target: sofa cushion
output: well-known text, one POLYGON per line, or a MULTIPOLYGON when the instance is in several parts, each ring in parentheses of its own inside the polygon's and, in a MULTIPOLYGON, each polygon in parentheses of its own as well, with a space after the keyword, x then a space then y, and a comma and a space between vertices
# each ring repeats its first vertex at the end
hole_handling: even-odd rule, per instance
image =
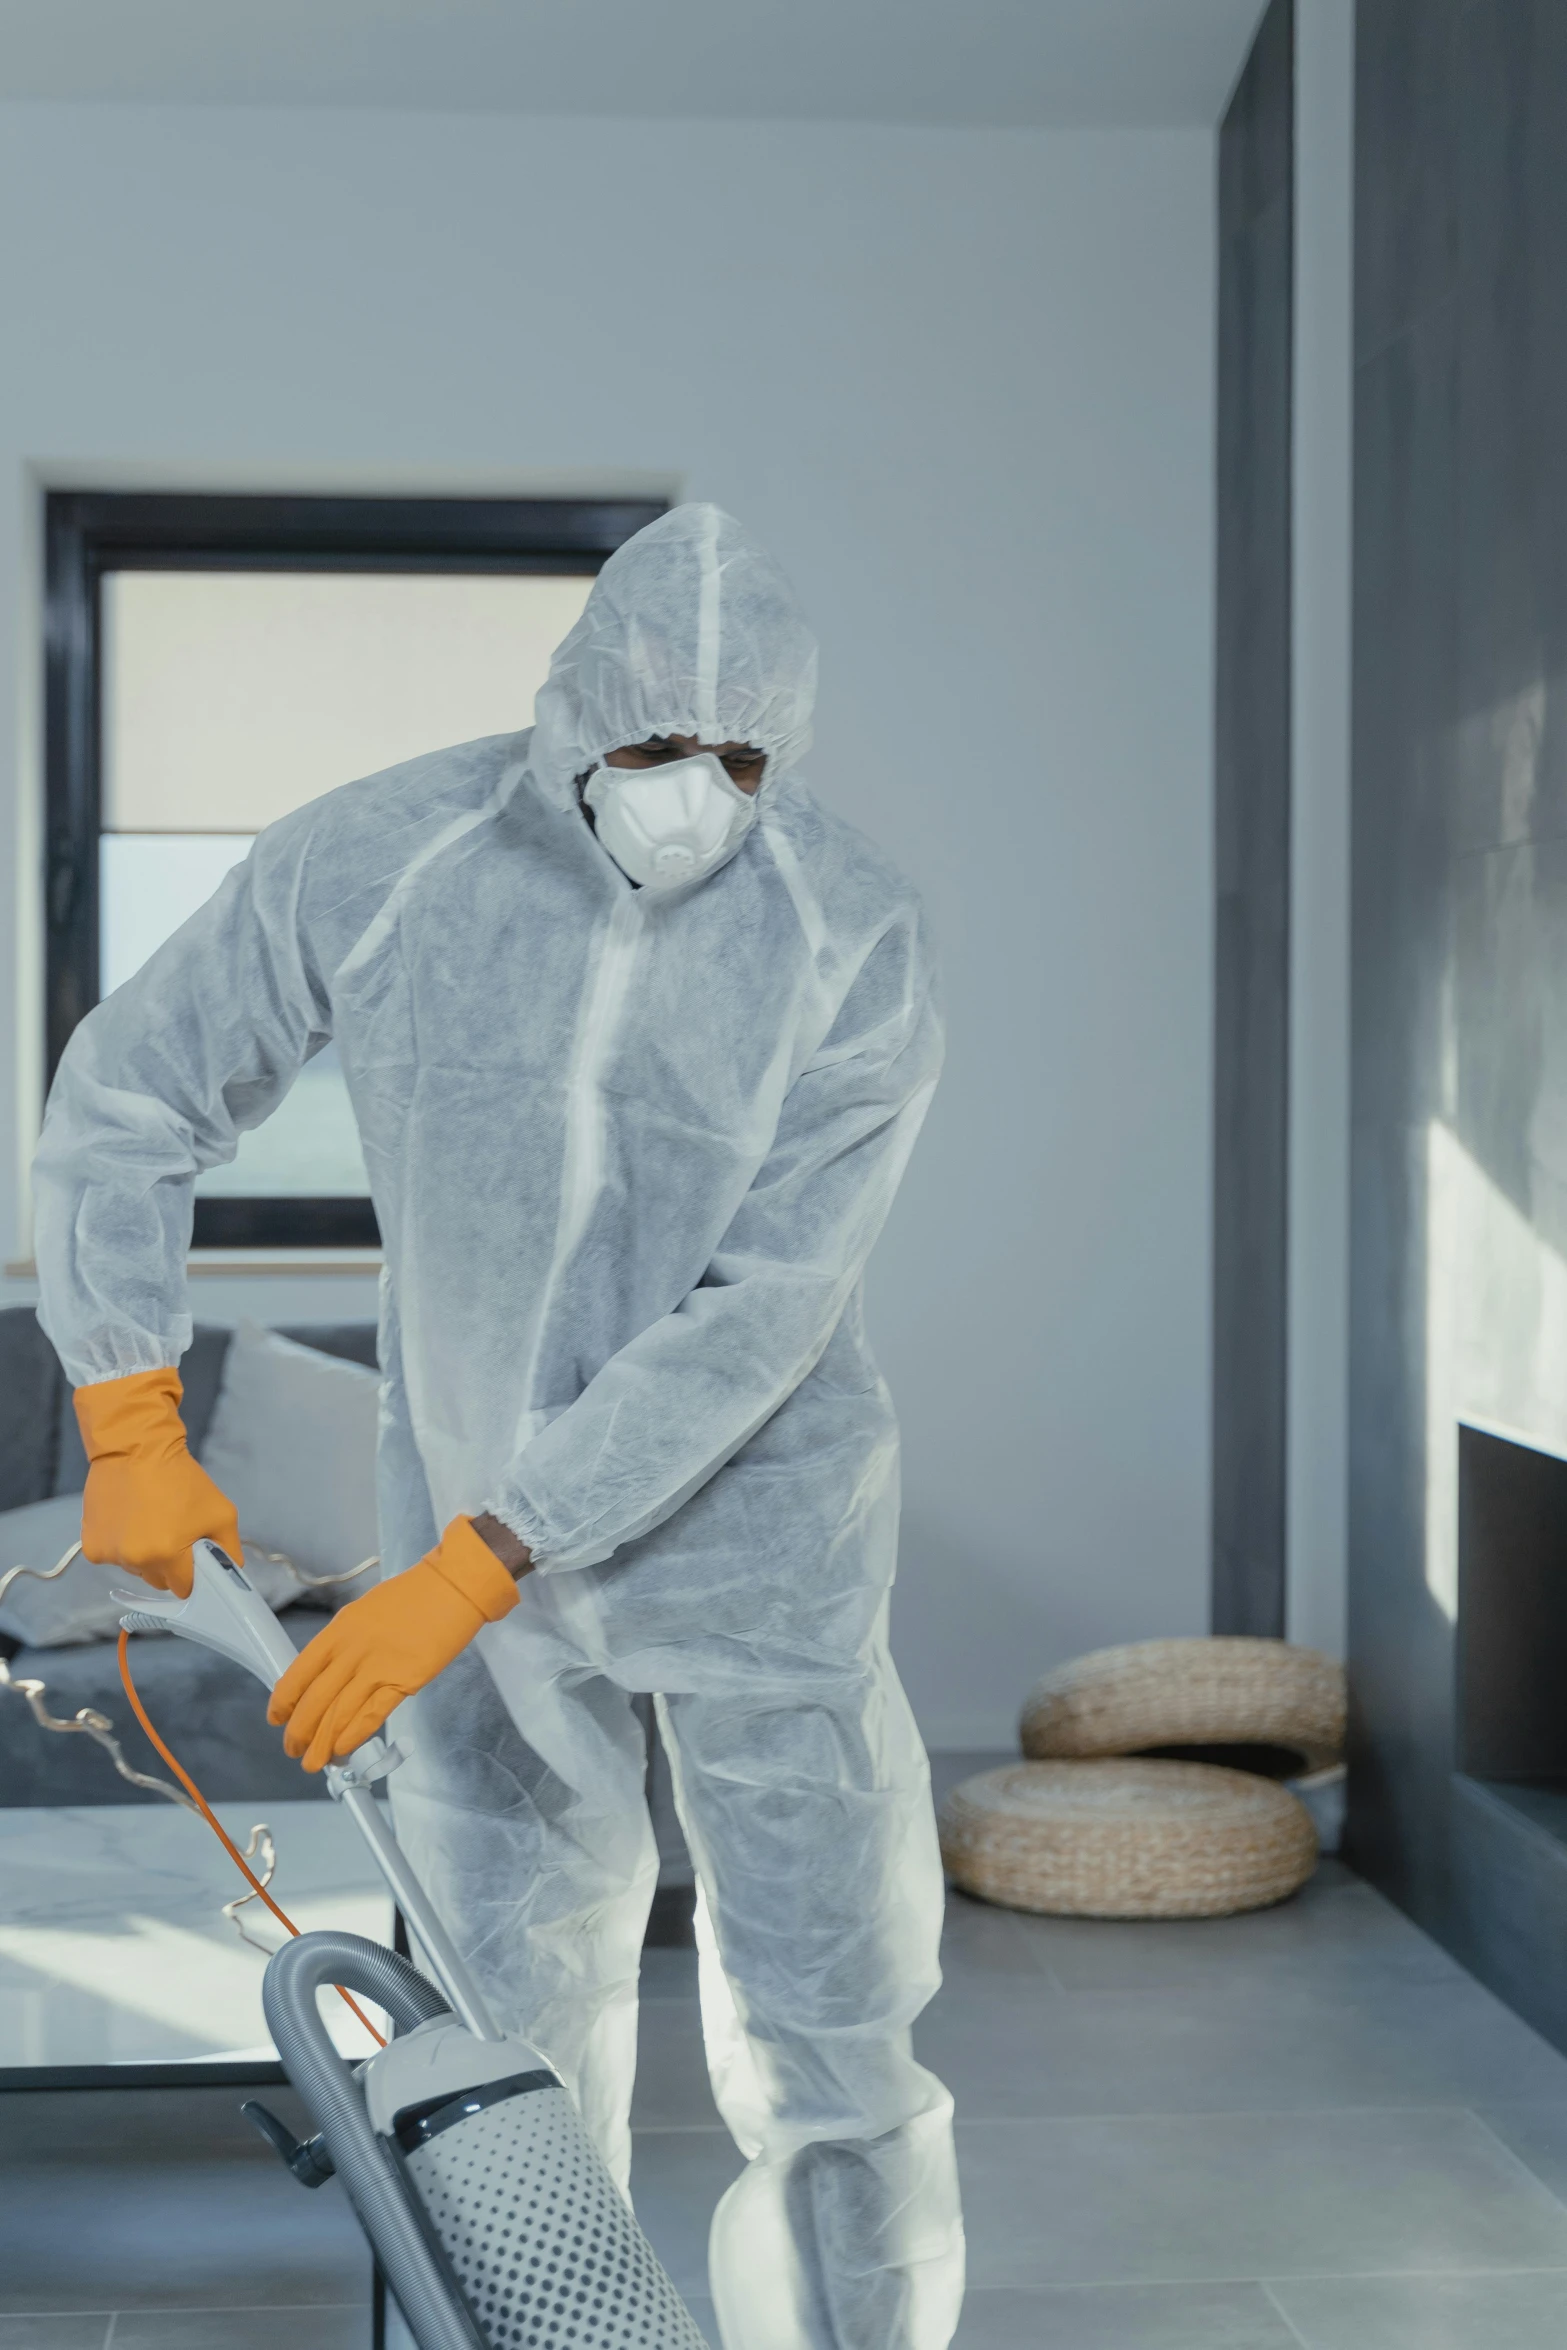
MULTIPOLYGON (((378 1548, 375 1463, 380 1381, 375 1371, 253 1325, 240 1325, 227 1352, 219 1395, 202 1448, 203 1464, 235 1505, 247 1544, 284 1554, 306 1578, 343 1576, 373 1557, 378 1548)), ((348 1598, 372 1581, 374 1571, 350 1586, 337 1585, 333 1598, 348 1598)))
MULTIPOLYGON (((225 1658, 170 1636, 138 1637, 133 1645, 134 1677, 150 1717, 211 1802, 261 1803, 284 1798, 329 1800, 324 1774, 307 1774, 283 1753, 282 1732, 266 1723, 266 1693, 254 1676, 225 1658)), ((136 1804, 161 1800, 118 1776, 108 1752, 87 1736, 52 1734, 40 1727, 22 1693, 0 1691, 0 1806, 136 1804)), ((42 1706, 54 1719, 67 1721, 83 1707, 108 1717, 131 1768, 167 1781, 169 1774, 132 1715, 119 1680, 115 1646, 101 1642, 43 1652, 24 1650, 9 1663, 13 1680, 43 1683, 42 1706)), ((291 1637, 301 1648, 328 1620, 325 1614, 299 1607, 285 1619, 291 1637)), ((191 1836, 207 1834, 194 1820, 191 1836)))

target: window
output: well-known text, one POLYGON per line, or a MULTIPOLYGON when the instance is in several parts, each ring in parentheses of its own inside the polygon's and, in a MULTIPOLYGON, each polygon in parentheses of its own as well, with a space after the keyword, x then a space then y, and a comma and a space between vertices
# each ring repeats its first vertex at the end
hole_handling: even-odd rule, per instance
MULTIPOLYGON (((409 500, 57 493, 47 501, 47 1034, 49 1076, 82 1014, 128 977, 206 899, 264 825, 336 785, 438 746, 526 725, 552 649, 574 620, 604 556, 664 509, 656 503, 598 500, 409 500)), ((276 1114, 196 1184, 195 1246, 372 1246, 379 1237, 343 1075, 330 1046, 308 1065, 276 1114)))

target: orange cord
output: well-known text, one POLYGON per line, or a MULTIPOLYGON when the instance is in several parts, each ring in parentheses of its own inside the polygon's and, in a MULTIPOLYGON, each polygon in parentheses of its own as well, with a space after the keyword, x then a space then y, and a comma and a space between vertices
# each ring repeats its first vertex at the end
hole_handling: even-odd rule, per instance
MULTIPOLYGON (((121 1629, 118 1641, 118 1661, 122 1683, 138 1721, 160 1757, 175 1774, 258 1897, 292 1937, 299 1937, 300 1931, 258 1879, 213 1812, 197 1785, 172 1753, 148 1717, 133 1681, 129 1661, 127 1630, 121 1629)), ((334 1988, 381 2048, 387 2043, 349 1992, 340 1985, 334 1988)))

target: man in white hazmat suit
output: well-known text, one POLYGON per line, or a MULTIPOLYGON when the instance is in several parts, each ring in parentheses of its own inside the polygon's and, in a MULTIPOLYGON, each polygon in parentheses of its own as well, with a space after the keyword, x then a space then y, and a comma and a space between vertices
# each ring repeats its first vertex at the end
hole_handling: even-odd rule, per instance
POLYGON ((911 2058, 910 2026, 936 1986, 941 1883, 924 1756, 886 1646, 898 1514, 896 1420, 862 1333, 861 1279, 939 1073, 940 1030, 920 906, 883 856, 811 797, 795 770, 808 744, 816 649, 778 568, 714 507, 679 507, 608 561, 539 694, 534 730, 436 753, 331 794, 272 825, 206 906, 76 1030, 52 1090, 37 1167, 40 1316, 74 1384, 91 1466, 83 1520, 86 1552, 187 1589, 193 1538, 239 1539, 232 1509, 184 1449, 176 1366, 191 1337, 184 1269, 196 1173, 229 1158, 329 1038, 340 1048, 382 1231, 382 1583, 339 1613, 279 1685, 272 1708, 310 1768, 362 1741, 400 1701, 414 1752, 392 1783, 398 1833, 501 2017, 556 2062, 622 2182, 627 2178, 640 1945, 656 1872, 633 1693, 654 1692, 698 1879, 703 2021, 715 2095, 749 2165, 721 2202, 711 2234, 712 2287, 726 2350, 942 2350, 956 2323, 963 2257, 947 2092, 911 2058))

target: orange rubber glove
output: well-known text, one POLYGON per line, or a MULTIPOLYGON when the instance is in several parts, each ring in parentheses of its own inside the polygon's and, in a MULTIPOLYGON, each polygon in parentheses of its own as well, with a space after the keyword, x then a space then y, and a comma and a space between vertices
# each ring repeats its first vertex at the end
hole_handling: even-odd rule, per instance
POLYGON ((486 1622, 497 1621, 519 1602, 516 1581, 466 1516, 452 1521, 434 1550, 409 1569, 348 1603, 307 1646, 274 1686, 267 1717, 275 1725, 286 1724, 285 1751, 314 1773, 334 1757, 347 1756, 378 1730, 396 1705, 429 1682, 465 1648, 486 1622))
POLYGON ((178 1373, 171 1368, 143 1372, 76 1389, 73 1402, 90 1464, 83 1500, 82 1548, 89 1561, 122 1567, 160 1588, 186 1598, 193 1585, 192 1542, 202 1537, 213 1539, 237 1564, 244 1558, 235 1507, 190 1454, 179 1408, 183 1390, 178 1373))

